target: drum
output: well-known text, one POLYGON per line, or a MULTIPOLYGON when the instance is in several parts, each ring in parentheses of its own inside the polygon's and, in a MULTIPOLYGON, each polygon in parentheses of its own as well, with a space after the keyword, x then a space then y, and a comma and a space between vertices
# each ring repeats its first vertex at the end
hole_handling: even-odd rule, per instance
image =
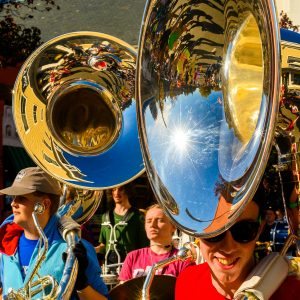
POLYGON ((288 236, 289 228, 288 224, 286 220, 282 220, 284 221, 276 221, 275 225, 271 228, 270 233, 270 238, 272 249, 275 252, 280 252, 288 236))
MULTIPOLYGON (((111 300, 133 300, 138 299, 138 300, 142 299, 142 292, 143 286, 145 279, 144 275, 143 277, 138 277, 127 281, 114 287, 109 294, 111 300)), ((150 300, 173 300, 175 297, 175 287, 176 277, 168 275, 155 275, 150 289, 150 300)))
POLYGON ((111 289, 119 283, 118 276, 117 274, 105 274, 101 275, 101 276, 104 282, 107 286, 109 290, 111 289))

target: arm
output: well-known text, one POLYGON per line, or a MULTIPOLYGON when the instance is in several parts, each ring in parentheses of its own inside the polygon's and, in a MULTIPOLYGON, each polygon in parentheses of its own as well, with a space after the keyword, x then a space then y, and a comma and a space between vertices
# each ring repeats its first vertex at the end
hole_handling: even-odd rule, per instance
POLYGON ((75 287, 80 298, 86 300, 93 299, 91 300, 100 299, 107 299, 108 292, 107 287, 103 281, 101 274, 101 269, 98 263, 97 257, 93 246, 88 242, 82 239, 74 248, 74 253, 78 261, 78 272, 75 287))
POLYGON ((105 244, 101 243, 99 245, 94 247, 96 252, 97 253, 101 253, 105 252, 105 244))
MULTIPOLYGON (((99 253, 104 254, 106 251, 106 230, 107 230, 106 226, 103 226, 102 224, 101 228, 98 241, 99 243, 99 245, 95 247, 96 254, 97 253, 99 253)), ((102 217, 102 223, 104 222, 103 215, 102 217)))

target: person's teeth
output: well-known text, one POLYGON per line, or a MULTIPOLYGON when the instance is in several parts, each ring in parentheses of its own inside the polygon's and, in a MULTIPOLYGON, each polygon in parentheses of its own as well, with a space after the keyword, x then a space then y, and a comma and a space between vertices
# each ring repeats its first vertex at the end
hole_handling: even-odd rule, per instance
POLYGON ((234 261, 234 259, 228 259, 218 258, 218 260, 221 264, 226 265, 231 265, 234 261))

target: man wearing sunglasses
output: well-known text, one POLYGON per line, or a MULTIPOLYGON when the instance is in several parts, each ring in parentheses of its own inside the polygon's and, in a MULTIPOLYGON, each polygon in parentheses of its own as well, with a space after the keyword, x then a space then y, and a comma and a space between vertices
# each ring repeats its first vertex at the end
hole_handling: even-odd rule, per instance
MULTIPOLYGON (((203 256, 206 262, 198 265, 189 267, 182 271, 177 279, 176 283, 175 300, 190 299, 208 299, 212 300, 225 299, 234 299, 234 294, 245 280, 256 264, 254 252, 256 242, 263 228, 265 221, 259 222, 259 206, 253 201, 251 201, 233 226, 223 233, 215 237, 204 239, 200 239, 200 248, 203 256)), ((286 300, 299 299, 300 291, 300 281, 295 277, 289 276, 270 298, 272 300, 286 300)))

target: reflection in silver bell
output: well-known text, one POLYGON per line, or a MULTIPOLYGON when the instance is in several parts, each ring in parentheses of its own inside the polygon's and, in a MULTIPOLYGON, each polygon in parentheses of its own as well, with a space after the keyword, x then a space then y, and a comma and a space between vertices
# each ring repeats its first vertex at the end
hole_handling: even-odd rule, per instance
POLYGON ((271 147, 277 114, 280 77, 280 45, 276 11, 273 3, 269 1, 239 1, 235 2, 227 1, 154 1, 148 1, 145 11, 139 46, 137 73, 138 120, 141 138, 141 145, 147 173, 156 196, 178 227, 191 235, 207 237, 221 233, 234 223, 254 194, 266 165, 271 147))

